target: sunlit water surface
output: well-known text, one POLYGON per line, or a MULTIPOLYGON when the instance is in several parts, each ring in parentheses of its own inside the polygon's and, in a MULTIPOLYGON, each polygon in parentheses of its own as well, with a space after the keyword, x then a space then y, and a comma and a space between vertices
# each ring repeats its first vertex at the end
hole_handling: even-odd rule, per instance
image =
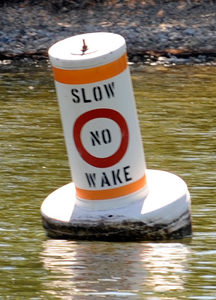
POLYGON ((165 242, 117 243, 54 240, 47 239, 41 224, 40 206, 44 198, 52 191, 70 181, 70 175, 51 70, 46 64, 34 65, 21 63, 1 65, 0 102, 0 165, 0 196, 0 299, 145 299, 149 300, 168 299, 190 299, 205 300, 216 299, 216 187, 216 68, 196 66, 172 67, 155 67, 147 66, 140 72, 132 71, 138 112, 146 158, 148 168, 165 170, 179 175, 187 182, 192 198, 193 235, 192 239, 165 242))

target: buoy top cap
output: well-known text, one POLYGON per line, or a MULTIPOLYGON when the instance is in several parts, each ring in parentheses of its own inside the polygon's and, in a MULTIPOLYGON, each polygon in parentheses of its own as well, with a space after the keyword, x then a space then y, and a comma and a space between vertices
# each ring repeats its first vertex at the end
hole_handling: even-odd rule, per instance
POLYGON ((54 67, 65 69, 79 69, 90 68, 106 64, 115 60, 122 56, 126 50, 126 46, 125 39, 121 35, 105 32, 97 32, 95 33, 89 33, 73 36, 60 41, 51 46, 48 52, 51 63, 54 67))

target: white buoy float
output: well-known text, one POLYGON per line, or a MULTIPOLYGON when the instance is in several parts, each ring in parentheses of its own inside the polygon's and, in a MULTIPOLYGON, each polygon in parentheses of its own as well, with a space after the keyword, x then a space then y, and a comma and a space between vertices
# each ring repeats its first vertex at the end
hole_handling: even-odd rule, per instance
POLYGON ((147 170, 139 127, 130 75, 127 60, 125 40, 122 36, 110 33, 99 32, 79 35, 68 38, 54 44, 49 50, 49 57, 52 64, 67 150, 73 181, 56 190, 47 197, 42 204, 41 210, 43 225, 50 237, 60 238, 106 240, 150 240, 180 238, 191 235, 190 197, 187 186, 183 180, 177 176, 167 172, 156 170, 147 170))

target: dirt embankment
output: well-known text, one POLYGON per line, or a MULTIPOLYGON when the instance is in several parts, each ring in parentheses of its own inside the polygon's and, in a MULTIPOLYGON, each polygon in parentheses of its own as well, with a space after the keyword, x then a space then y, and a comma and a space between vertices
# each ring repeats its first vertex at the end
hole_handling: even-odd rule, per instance
POLYGON ((32 57, 35 59, 47 58, 47 51, 50 46, 57 41, 70 36, 82 33, 100 31, 107 31, 120 34, 126 38, 129 58, 135 62, 161 61, 170 63, 175 62, 183 63, 187 62, 194 63, 204 63, 216 61, 216 2, 212 0, 205 1, 191 0, 177 0, 173 1, 169 0, 152 0, 140 1, 136 0, 120 1, 115 0, 99 1, 71 1, 73 0, 35 1, 5 1, 0 8, 0 59, 18 59, 26 57, 32 57))

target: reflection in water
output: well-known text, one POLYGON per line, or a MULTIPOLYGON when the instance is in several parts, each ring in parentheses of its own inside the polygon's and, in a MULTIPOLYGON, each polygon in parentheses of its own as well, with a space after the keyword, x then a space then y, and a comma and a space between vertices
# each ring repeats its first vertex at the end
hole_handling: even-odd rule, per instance
POLYGON ((188 247, 180 243, 160 243, 158 244, 152 243, 149 244, 146 252, 142 254, 141 260, 144 264, 150 276, 147 280, 147 285, 151 287, 154 291, 163 292, 171 290, 184 290, 184 277, 183 275, 186 269, 186 264, 188 256, 190 252, 188 247))
POLYGON ((78 295, 76 296, 113 296, 115 300, 119 297, 136 297, 139 295, 150 295, 154 292, 159 294, 166 292, 184 290, 184 277, 187 267, 187 262, 190 252, 188 246, 180 243, 132 243, 74 242, 62 240, 46 240, 43 245, 44 248, 41 254, 41 259, 46 269, 51 271, 52 275, 52 281, 44 282, 46 291, 49 294, 60 297, 64 300, 66 296, 78 295))

